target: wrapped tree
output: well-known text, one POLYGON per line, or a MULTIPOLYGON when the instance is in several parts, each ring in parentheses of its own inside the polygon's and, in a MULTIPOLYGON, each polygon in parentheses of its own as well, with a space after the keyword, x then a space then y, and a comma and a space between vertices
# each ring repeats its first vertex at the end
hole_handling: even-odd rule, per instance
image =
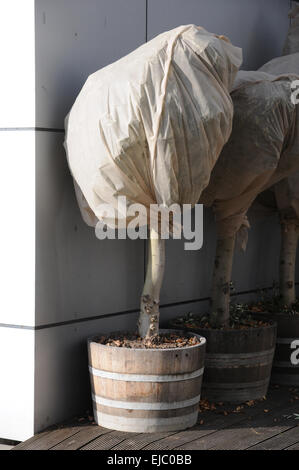
POLYGON ((283 55, 287 55, 297 53, 299 50, 299 4, 295 5, 292 9, 289 14, 290 22, 290 26, 287 37, 285 42, 283 51, 283 55))
MULTIPOLYGON (((229 92, 241 61, 241 51, 233 46, 227 38, 217 36, 193 25, 186 25, 162 34, 122 59, 90 76, 79 95, 66 121, 66 147, 69 165, 76 184, 76 192, 84 220, 94 226, 99 220, 110 225, 111 219, 100 209, 104 203, 114 210, 117 225, 128 226, 134 217, 134 204, 138 203, 147 209, 146 223, 150 223, 150 206, 157 204, 168 210, 173 205, 196 204, 203 190, 207 186, 212 169, 231 132, 233 107, 229 92), (124 210, 118 206, 119 196, 126 198, 124 210)), ((160 291, 163 277, 165 258, 164 242, 158 229, 151 229, 150 234, 148 267, 141 302, 139 333, 144 338, 150 338, 158 333, 160 291)))
POLYGON ((299 230, 299 171, 293 175, 275 185, 275 192, 277 207, 280 215, 281 231, 280 268, 279 266, 280 293, 284 305, 290 307, 296 302, 295 279, 296 256, 299 230))
MULTIPOLYGON (((299 212, 299 173, 295 173, 279 183, 274 187, 276 203, 275 210, 279 211, 281 226, 281 239, 280 262, 279 275, 280 293, 284 305, 290 307, 296 301, 295 282, 295 267, 298 238, 299 212)), ((291 23, 285 43, 282 57, 275 58, 260 68, 260 71, 269 73, 276 76, 282 76, 287 73, 293 75, 293 80, 298 80, 299 74, 299 5, 294 5, 294 8, 290 11, 289 15, 291 23)))
POLYGON ((281 300, 284 307, 290 308, 296 302, 295 279, 296 256, 297 250, 299 231, 299 172, 296 172, 287 178, 279 182, 273 187, 259 195, 253 206, 253 211, 257 217, 266 217, 278 213, 279 215, 281 227, 281 239, 279 268, 279 291, 281 300))
POLYGON ((290 100, 290 85, 293 77, 285 75, 277 77, 261 72, 240 72, 236 81, 231 95, 233 99, 235 111, 231 138, 224 148, 212 172, 209 185, 203 192, 200 202, 213 207, 217 225, 217 246, 213 277, 211 312, 212 323, 216 326, 227 326, 229 322, 230 283, 234 248, 236 240, 244 249, 247 241, 247 229, 249 225, 247 218, 247 211, 259 193, 299 169, 299 114, 296 107, 290 100))

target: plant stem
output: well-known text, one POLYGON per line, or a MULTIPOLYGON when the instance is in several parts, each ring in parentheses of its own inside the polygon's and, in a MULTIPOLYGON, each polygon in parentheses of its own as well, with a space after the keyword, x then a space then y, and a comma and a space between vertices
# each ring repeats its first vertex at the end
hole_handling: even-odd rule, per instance
POLYGON ((211 319, 212 325, 216 327, 229 326, 229 315, 230 293, 230 287, 235 241, 235 234, 234 236, 224 239, 217 238, 217 243, 215 260, 212 284, 211 315, 211 319))
POLYGON ((294 223, 288 223, 285 221, 281 221, 281 240, 280 263, 280 293, 283 299, 283 303, 287 306, 291 306, 296 301, 295 284, 295 272, 296 254, 298 238, 298 234, 294 223))
POLYGON ((163 280, 165 264, 165 240, 162 240, 152 228, 150 232, 147 269, 145 282, 141 298, 141 303, 139 320, 138 324, 140 336, 145 339, 148 339, 159 334, 159 311, 160 293, 163 280))

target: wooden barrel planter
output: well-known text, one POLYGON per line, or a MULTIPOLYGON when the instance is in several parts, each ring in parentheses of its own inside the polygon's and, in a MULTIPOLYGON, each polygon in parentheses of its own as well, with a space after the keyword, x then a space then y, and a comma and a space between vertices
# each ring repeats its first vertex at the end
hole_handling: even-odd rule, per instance
POLYGON ((292 315, 284 313, 279 313, 275 314, 267 314, 277 322, 277 333, 276 348, 273 365, 272 374, 272 382, 276 384, 284 385, 299 386, 299 353, 295 352, 299 350, 299 315, 292 315))
POLYGON ((276 339, 276 325, 274 321, 269 325, 260 327, 241 330, 236 329, 228 330, 195 328, 196 333, 204 336, 207 341, 207 347, 205 363, 205 371, 203 381, 202 396, 211 401, 219 402, 240 403, 261 398, 267 394, 270 379, 276 339))
MULTIPOLYGON (((196 425, 203 373, 206 339, 195 335, 200 339, 200 343, 189 347, 162 349, 136 349, 112 347, 97 343, 97 338, 88 339, 89 367, 95 420, 97 424, 110 429, 131 432, 158 432, 180 430, 196 425)), ((160 330, 164 333, 177 331, 171 330, 160 330)))

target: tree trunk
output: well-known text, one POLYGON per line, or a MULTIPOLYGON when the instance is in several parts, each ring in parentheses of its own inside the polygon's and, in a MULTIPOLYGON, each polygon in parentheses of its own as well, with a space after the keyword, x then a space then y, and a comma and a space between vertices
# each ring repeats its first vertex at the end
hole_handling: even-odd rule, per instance
POLYGON ((147 270, 145 282, 141 298, 141 302, 140 315, 138 324, 140 336, 145 339, 149 339, 159 334, 159 312, 160 292, 163 280, 165 263, 165 240, 162 240, 158 235, 158 239, 155 231, 151 229, 150 234, 147 270))
POLYGON ((214 268, 212 284, 211 315, 211 321, 213 326, 220 327, 229 325, 229 315, 230 293, 230 287, 235 241, 235 236, 224 239, 217 239, 217 244, 214 268))
POLYGON ((290 306, 296 301, 295 284, 295 268, 297 244, 298 240, 298 235, 295 224, 284 221, 281 224, 281 240, 280 263, 280 293, 282 297, 283 301, 285 305, 290 306))

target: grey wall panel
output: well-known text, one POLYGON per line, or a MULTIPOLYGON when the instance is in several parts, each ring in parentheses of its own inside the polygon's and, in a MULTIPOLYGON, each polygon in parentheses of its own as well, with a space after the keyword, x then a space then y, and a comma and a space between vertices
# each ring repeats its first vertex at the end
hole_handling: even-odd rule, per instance
MULTIPOLYGON (((91 396, 89 383, 86 338, 113 330, 135 329, 137 313, 111 317, 98 320, 40 330, 36 331, 35 338, 35 354, 36 358, 35 377, 35 432, 38 432, 53 424, 59 423, 71 417, 85 413, 87 409, 91 410, 91 396)), ((164 321, 191 310, 197 311, 199 308, 197 304, 186 305, 162 309, 164 321)))
POLYGON ((146 25, 145 0, 46 0, 36 0, 36 125, 42 127, 62 128, 64 119, 88 75, 126 55, 144 42, 145 38, 146 25))
MULTIPOLYGON (((182 24, 194 23, 200 25, 213 32, 227 35, 237 45, 243 48, 244 58, 244 68, 254 69, 281 53, 282 47, 289 26, 288 14, 290 2, 282 0, 211 0, 148 0, 148 35, 149 39, 162 32, 182 24)), ((198 252, 184 252, 182 242, 170 240, 167 244, 167 255, 165 279, 162 291, 162 303, 168 303, 180 301, 187 299, 196 299, 209 296, 215 248, 215 228, 211 211, 205 209, 204 238, 204 248, 198 252)), ((270 286, 278 276, 279 228, 276 218, 253 221, 252 228, 249 233, 249 241, 246 253, 236 252, 233 269, 233 282, 237 291, 243 291, 270 286)))
POLYGON ((267 287, 270 287, 278 281, 279 258, 280 238, 280 227, 278 217, 274 216, 263 218, 257 218, 249 211, 249 218, 251 225, 246 252, 237 249, 235 256, 233 268, 232 279, 236 291, 239 292, 267 287))
MULTIPOLYGON (((99 241, 95 239, 93 231, 83 224, 78 211, 62 145, 62 135, 39 133, 37 137, 37 281, 36 318, 38 324, 50 323, 133 309, 138 306, 143 277, 143 243, 139 241, 99 241)), ((122 2, 114 0, 110 2, 88 0, 84 5, 76 0, 68 0, 49 2, 37 0, 37 115, 43 116, 38 125, 60 127, 67 107, 90 72, 116 59, 135 47, 144 40, 145 26, 145 2, 128 1, 124 12, 122 2), (51 94, 42 91, 46 80, 51 94), (111 37, 117 31, 122 34, 121 41, 119 36, 111 37)), ((220 0, 202 1, 148 0, 148 31, 149 37, 182 23, 195 22, 217 32, 228 34, 236 43, 243 45, 242 41, 246 41, 244 53, 258 60, 265 43, 271 43, 272 53, 279 50, 278 45, 283 42, 287 25, 288 3, 280 0, 238 1, 226 0, 226 9, 220 0), (258 54, 254 42, 250 42, 249 37, 257 41, 262 35, 264 39, 258 54), (275 42, 266 34, 269 28, 275 32, 275 42)), ((210 294, 210 285, 215 245, 215 230, 211 211, 205 209, 204 248, 198 252, 184 251, 183 242, 170 240, 167 244, 167 264, 161 300, 162 304, 206 297, 210 294)), ((272 267, 262 267, 259 241, 264 229, 252 229, 247 254, 236 254, 233 276, 237 290, 246 290, 269 285, 272 281, 273 255, 269 260, 272 267)))
MULTIPOLYGON (((211 283, 215 251, 216 232, 212 210, 204 208, 204 247, 198 251, 184 251, 184 240, 170 240, 166 242, 166 265, 164 282, 161 297, 161 305, 186 300, 195 300, 205 298, 210 296, 211 283)), ((236 249, 234 259, 232 280, 235 292, 241 292, 268 287, 272 286, 278 279, 279 248, 280 240, 280 229, 278 217, 256 218, 253 214, 249 213, 251 228, 248 233, 249 237, 246 252, 236 249)))
POLYGON ((204 245, 202 249, 197 251, 190 251, 184 250, 184 246, 185 240, 168 240, 166 243, 166 263, 165 276, 161 296, 161 304, 177 302, 181 302, 187 299, 197 299, 209 296, 210 283, 212 272, 213 262, 213 258, 215 250, 215 229, 213 221, 213 214, 209 209, 204 209, 204 245))
POLYGON ((115 330, 129 328, 135 321, 134 315, 123 315, 123 316, 82 323, 45 329, 36 331, 35 338, 35 354, 37 359, 35 369, 35 434, 53 424, 57 424, 71 417, 83 415, 87 409, 91 410, 91 399, 88 370, 87 347, 86 339, 91 336, 108 331, 115 326, 115 330))
POLYGON ((63 147, 63 133, 38 132, 36 138, 36 284, 36 325, 60 322, 137 308, 139 304, 139 296, 143 285, 144 253, 144 242, 140 240, 97 240, 93 229, 84 224, 76 202, 72 179, 69 173, 63 147))
POLYGON ((288 27, 288 11, 291 3, 287 0, 159 0, 148 0, 148 35, 149 39, 166 30, 171 29, 182 24, 197 24, 212 32, 227 35, 233 43, 243 48, 244 56, 243 68, 254 70, 272 58, 280 55, 288 27))

